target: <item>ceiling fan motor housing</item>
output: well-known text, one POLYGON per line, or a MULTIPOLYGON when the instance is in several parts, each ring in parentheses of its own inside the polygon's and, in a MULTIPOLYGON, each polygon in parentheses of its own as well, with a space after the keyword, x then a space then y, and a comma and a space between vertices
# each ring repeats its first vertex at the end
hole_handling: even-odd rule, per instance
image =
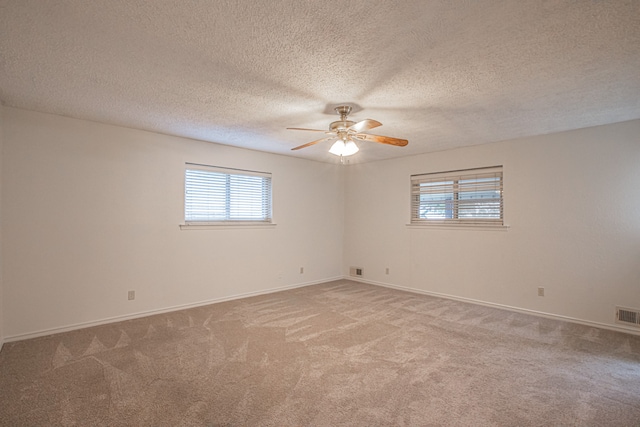
POLYGON ((329 129, 330 127, 330 131, 334 132, 345 131, 351 126, 355 124, 355 122, 348 120, 340 120, 331 123, 329 129))

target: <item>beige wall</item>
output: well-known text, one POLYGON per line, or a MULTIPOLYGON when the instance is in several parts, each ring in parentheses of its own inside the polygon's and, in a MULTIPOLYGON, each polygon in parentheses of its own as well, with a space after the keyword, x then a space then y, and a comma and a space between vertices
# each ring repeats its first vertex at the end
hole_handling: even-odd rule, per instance
POLYGON ((364 268, 364 281, 555 315, 614 327, 614 306, 640 307, 640 197, 636 197, 640 186, 640 121, 630 122, 392 160, 343 167, 39 113, 0 107, 0 178, 0 234, 0 335, 12 340, 114 319, 342 277, 351 265, 364 268), (496 165, 504 164, 506 230, 498 231, 409 228, 409 178, 411 174, 496 165), (183 214, 183 169, 185 161, 273 172, 275 229, 179 230, 183 214), (136 290, 136 301, 127 301, 127 290, 136 290), (545 287, 546 297, 537 297, 539 286, 545 287))
POLYGON ((615 327, 615 305, 640 309, 640 120, 611 125, 372 163, 349 166, 346 179, 345 261, 343 272, 350 266, 363 267, 366 281, 562 316, 615 327), (409 228, 409 178, 411 174, 444 171, 495 165, 504 165, 505 220, 510 227, 505 231, 409 228), (537 287, 545 287, 546 297, 537 297, 537 287), (391 274, 384 274, 387 266, 391 274))
POLYGON ((6 339, 15 339, 84 324, 280 288, 330 280, 341 276, 343 237, 343 167, 67 118, 4 107, 5 132, 2 179, 2 242, 4 257, 4 331, 6 339), (179 225, 183 220, 183 178, 185 162, 273 172, 273 214, 277 227, 209 230, 180 230, 179 225), (127 290, 136 290, 136 300, 127 301, 127 290))

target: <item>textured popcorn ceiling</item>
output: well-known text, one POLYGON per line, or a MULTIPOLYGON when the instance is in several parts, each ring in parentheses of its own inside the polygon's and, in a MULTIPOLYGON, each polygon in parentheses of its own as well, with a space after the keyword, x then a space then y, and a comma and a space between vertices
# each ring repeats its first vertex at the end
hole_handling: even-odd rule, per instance
POLYGON ((5 105, 276 153, 336 162, 336 158, 328 154, 329 142, 292 153, 289 148, 320 138, 321 134, 285 130, 286 126, 325 129, 336 117, 331 108, 343 102, 355 105, 351 119, 373 118, 384 124, 372 133, 408 139, 409 145, 403 148, 364 142, 352 162, 369 161, 640 118, 640 0, 587 1, 418 1, 184 0, 0 0, 0 100, 5 105))

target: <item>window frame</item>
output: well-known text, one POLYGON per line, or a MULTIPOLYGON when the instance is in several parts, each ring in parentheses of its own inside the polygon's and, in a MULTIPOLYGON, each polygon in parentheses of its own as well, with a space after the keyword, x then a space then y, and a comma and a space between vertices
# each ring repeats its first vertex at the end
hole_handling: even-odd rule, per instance
MULTIPOLYGON (((505 228, 504 215, 504 180, 503 165, 496 166, 438 172, 414 174, 410 176, 410 221, 409 226, 426 227, 447 227, 460 228, 469 227, 492 228, 505 228), (442 198, 446 215, 451 214, 450 218, 437 217, 433 218, 421 217, 420 212, 424 202, 420 197, 427 194, 440 195, 448 194, 450 189, 451 198, 442 198), (476 205, 488 210, 499 209, 499 217, 481 216, 460 216, 465 205, 472 208, 476 205), (459 195, 497 191, 500 195, 496 198, 487 198, 485 203, 479 201, 484 198, 461 199, 459 195), (425 191, 420 187, 432 182, 437 190, 425 191), (495 185, 492 181, 497 178, 495 185), (469 181, 461 184, 460 181, 469 181), (452 184, 444 184, 448 181, 452 184)), ((472 211, 468 210, 465 215, 469 215, 472 211)), ((439 198, 435 198, 436 203, 439 198)))
POLYGON ((184 169, 183 204, 183 218, 184 222, 180 227, 195 228, 213 228, 223 226, 239 227, 264 226, 274 225, 272 211, 272 173, 266 172, 199 164, 187 162, 184 169), (192 210, 190 215, 188 189, 189 181, 189 171, 196 171, 219 175, 216 182, 216 177, 211 177, 213 186, 207 188, 213 191, 224 192, 224 194, 217 194, 218 198, 210 203, 218 203, 218 210, 216 214, 212 208, 209 212, 205 211, 201 214, 210 217, 206 219, 194 219, 195 215, 192 210), (238 209, 238 204, 243 202, 253 203, 260 202, 262 212, 259 217, 254 218, 250 215, 244 218, 233 215, 233 208, 238 209), (250 179, 261 178, 259 185, 263 187, 256 192, 250 179), (222 219, 213 219, 216 217, 220 218, 220 202, 224 203, 222 219), (234 187, 233 177, 241 177, 239 183, 234 187), (242 182, 242 178, 248 178, 249 182, 242 182))

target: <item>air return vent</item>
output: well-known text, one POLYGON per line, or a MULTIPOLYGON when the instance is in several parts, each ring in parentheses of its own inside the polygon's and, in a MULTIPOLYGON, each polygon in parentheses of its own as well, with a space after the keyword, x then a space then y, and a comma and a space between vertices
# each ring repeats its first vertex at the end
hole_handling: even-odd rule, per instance
POLYGON ((359 267, 350 267, 350 276, 355 277, 361 277, 363 274, 363 269, 359 267))
POLYGON ((620 307, 616 307, 616 323, 618 323, 640 327, 640 310, 635 309, 631 309, 620 307))

